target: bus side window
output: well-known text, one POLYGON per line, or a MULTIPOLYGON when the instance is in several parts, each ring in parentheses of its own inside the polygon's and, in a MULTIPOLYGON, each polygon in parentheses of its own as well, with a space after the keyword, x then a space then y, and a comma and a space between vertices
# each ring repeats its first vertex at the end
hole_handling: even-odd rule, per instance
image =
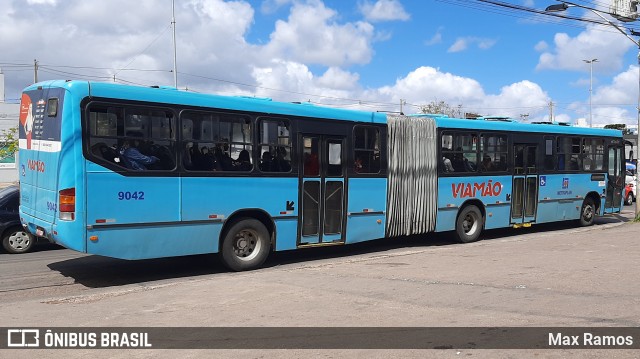
POLYGON ((269 118, 259 118, 259 141, 258 139, 259 148, 260 162, 257 167, 263 172, 279 172, 284 173, 291 172, 292 168, 291 163, 291 150, 290 125, 288 120, 269 118))
POLYGON ((380 172, 380 129, 373 126, 363 126, 359 125, 354 127, 354 164, 353 166, 354 172, 362 174, 375 174, 380 172))

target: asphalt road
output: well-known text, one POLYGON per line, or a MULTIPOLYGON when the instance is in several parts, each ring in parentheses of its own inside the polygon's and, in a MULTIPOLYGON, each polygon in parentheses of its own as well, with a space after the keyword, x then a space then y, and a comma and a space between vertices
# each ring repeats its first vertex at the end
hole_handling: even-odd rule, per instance
MULTIPOLYGON (((37 327, 201 326, 205 327, 286 326, 326 327, 357 326, 450 326, 471 327, 494 326, 521 327, 559 326, 583 327, 640 326, 640 290, 637 265, 640 258, 640 224, 631 223, 632 207, 625 207, 623 214, 598 219, 595 226, 578 229, 570 223, 534 226, 528 229, 508 229, 488 231, 483 241, 465 245, 453 244, 447 235, 437 234, 381 241, 351 246, 314 249, 272 255, 262 270, 238 273, 226 272, 215 256, 196 256, 139 261, 126 261, 82 254, 48 245, 38 247, 38 251, 20 255, 0 254, 0 326, 37 327)), ((399 351, 313 351, 213 350, 180 353, 193 357, 341 357, 541 357, 638 357, 637 352, 580 350, 568 351, 499 351, 483 350, 399 351)), ((137 350, 133 351, 95 351, 81 349, 48 351, 5 351, 12 357, 33 357, 36 352, 48 357, 176 357, 176 351, 137 350)))

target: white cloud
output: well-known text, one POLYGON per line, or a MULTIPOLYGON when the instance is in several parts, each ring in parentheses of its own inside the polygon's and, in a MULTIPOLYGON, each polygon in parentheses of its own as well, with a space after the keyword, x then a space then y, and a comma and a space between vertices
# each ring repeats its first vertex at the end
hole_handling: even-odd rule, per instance
MULTIPOLYGON (((375 109, 396 110, 400 99, 416 105, 438 100, 487 114, 508 114, 497 107, 515 108, 545 100, 545 95, 536 84, 521 82, 507 86, 498 93, 487 95, 477 80, 438 70, 434 67, 422 66, 399 77, 392 85, 362 89, 360 74, 348 69, 352 65, 367 64, 373 56, 372 44, 382 36, 371 23, 342 21, 338 14, 318 0, 292 1, 288 17, 277 21, 269 42, 264 45, 253 44, 247 40, 254 23, 254 9, 245 1, 199 0, 184 0, 176 3, 179 85, 200 92, 265 96, 284 101, 312 101, 344 106, 355 104, 350 99, 376 102, 375 109)), ((158 69, 164 72, 117 71, 116 79, 147 85, 173 83, 172 66, 173 54, 170 28, 171 5, 159 6, 155 0, 87 2, 80 0, 57 2, 46 15, 27 7, 0 9, 0 49, 12 49, 5 61, 37 58, 41 65, 40 79, 63 78, 68 76, 52 70, 61 69, 46 64, 137 69, 158 69), (32 29, 45 29, 47 37, 32 29), (120 14, 111 17, 103 14, 120 14), (131 10, 123 13, 123 7, 131 10)), ((18 98, 20 90, 32 82, 31 71, 13 72, 3 69, 8 87, 15 89, 7 94, 7 98, 18 98)), ((114 70, 73 70, 70 78, 112 79, 114 70)), ((471 46, 488 47, 495 41, 477 38, 467 38, 471 46)), ((287 5, 287 0, 273 0, 274 4, 287 5)))
POLYGON ((534 48, 536 51, 541 52, 546 51, 549 47, 549 46, 545 41, 541 41, 537 43, 534 48))
POLYGON ((58 0, 27 0, 27 4, 32 5, 56 5, 57 1, 58 0))
POLYGON ((264 57, 271 58, 281 56, 292 60, 310 64, 318 64, 326 66, 341 66, 353 64, 364 64, 370 62, 373 52, 371 46, 374 30, 373 26, 366 22, 357 22, 340 24, 336 21, 337 13, 333 10, 326 7, 322 2, 311 0, 308 4, 297 3, 292 7, 291 12, 287 21, 280 20, 276 22, 275 30, 271 35, 271 41, 265 48, 264 57))
POLYGON ((508 115, 517 118, 523 112, 522 108, 527 108, 531 110, 530 116, 540 112, 549 100, 548 96, 539 85, 530 81, 525 80, 506 86, 504 86, 499 94, 495 95, 488 95, 483 98, 483 107, 488 108, 495 108, 499 113, 508 115))
POLYGON ((456 40, 452 46, 446 51, 450 53, 460 52, 466 50, 470 45, 476 44, 478 48, 485 50, 491 48, 498 41, 494 39, 471 37, 461 37, 456 40))
POLYGON ((359 75, 355 73, 348 72, 336 67, 331 67, 318 79, 317 84, 320 86, 327 88, 339 89, 348 90, 352 90, 356 88, 358 84, 359 79, 359 75))
POLYGON ((429 46, 441 43, 442 41, 442 32, 443 28, 441 26, 437 31, 430 39, 425 41, 425 45, 429 46))
POLYGON ((366 20, 374 22, 389 21, 399 20, 406 21, 410 19, 410 15, 406 12, 399 0, 379 0, 372 4, 370 1, 365 1, 359 5, 360 10, 363 14, 366 20))
POLYGON ((614 104, 624 104, 622 103, 632 104, 637 103, 638 79, 638 65, 632 65, 627 68, 627 70, 614 77, 612 83, 606 86, 602 86, 595 91, 593 95, 593 103, 614 104))
POLYGON ((466 111, 490 115, 503 115, 519 118, 523 107, 531 108, 531 118, 544 109, 544 105, 548 102, 548 95, 535 83, 528 81, 523 81, 503 87, 500 93, 494 95, 486 94, 480 83, 473 79, 467 78, 444 72, 432 67, 420 67, 401 78, 392 86, 385 86, 375 90, 366 91, 363 97, 373 100, 394 103, 398 103, 402 99, 414 104, 422 104, 434 101, 444 101, 453 106, 462 105, 466 111))
POLYGON ((589 59, 597 58, 598 62, 597 66, 599 70, 619 70, 622 65, 623 55, 634 45, 629 41, 624 40, 619 33, 604 31, 600 28, 594 26, 590 26, 585 30, 573 38, 565 33, 559 33, 554 36, 554 48, 550 50, 540 48, 540 51, 546 51, 540 55, 537 69, 570 70, 585 71, 589 71, 589 67, 582 60, 589 59))

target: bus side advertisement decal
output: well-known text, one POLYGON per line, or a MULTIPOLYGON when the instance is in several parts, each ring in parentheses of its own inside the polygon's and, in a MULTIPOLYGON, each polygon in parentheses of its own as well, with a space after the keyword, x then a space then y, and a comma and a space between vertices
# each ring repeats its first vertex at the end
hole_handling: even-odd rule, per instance
POLYGON ((20 122, 19 129, 19 148, 24 149, 35 150, 47 152, 60 152, 61 148, 61 126, 62 98, 65 92, 61 89, 49 89, 45 91, 31 91, 22 93, 19 117, 20 122), (46 100, 55 100, 56 105, 55 112, 49 111, 48 107, 53 106, 53 101, 46 100))
POLYGON ((466 183, 451 183, 453 198, 464 198, 481 196, 485 197, 488 196, 492 197, 495 196, 499 196, 502 190, 502 184, 499 182, 490 180, 486 182, 466 183))

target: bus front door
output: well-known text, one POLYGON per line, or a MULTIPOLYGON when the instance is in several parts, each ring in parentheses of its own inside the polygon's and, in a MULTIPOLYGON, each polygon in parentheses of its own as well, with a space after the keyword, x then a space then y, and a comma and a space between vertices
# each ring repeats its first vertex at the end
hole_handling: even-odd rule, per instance
POLYGON ((519 226, 523 224, 527 224, 535 221, 537 209, 539 184, 537 165, 537 146, 532 144, 514 144, 514 165, 511 208, 511 223, 515 226, 519 226))
POLYGON ((299 140, 300 151, 302 155, 300 159, 300 174, 301 208, 299 222, 299 231, 300 235, 299 245, 306 245, 334 243, 340 243, 344 242, 343 230, 345 218, 344 202, 345 192, 345 174, 346 170, 344 152, 344 138, 330 136, 312 135, 302 135, 299 140))
POLYGON ((606 195, 605 202, 605 213, 615 213, 621 211, 622 199, 622 192, 624 187, 625 173, 623 169, 625 165, 623 157, 623 148, 619 146, 610 146, 608 149, 608 174, 606 195))

